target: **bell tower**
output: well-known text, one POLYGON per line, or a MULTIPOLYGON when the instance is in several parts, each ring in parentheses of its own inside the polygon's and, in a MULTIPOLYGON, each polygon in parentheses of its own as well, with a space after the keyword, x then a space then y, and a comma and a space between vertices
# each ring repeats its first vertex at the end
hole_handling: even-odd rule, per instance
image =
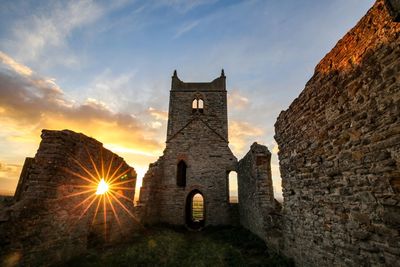
POLYGON ((228 146, 228 128, 226 79, 223 69, 221 75, 217 78, 210 82, 184 82, 179 79, 176 70, 172 77, 170 95, 166 147, 163 154, 158 161, 150 165, 150 169, 144 177, 140 195, 140 203, 143 208, 143 218, 149 223, 156 223, 160 222, 179 225, 186 225, 192 228, 197 228, 208 225, 230 224, 231 220, 230 214, 231 208, 229 201, 229 182, 228 173, 236 169, 237 160, 228 146), (194 204, 198 203, 201 198, 203 210, 194 212, 194 204), (195 212, 199 217, 195 218, 195 212))
POLYGON ((172 78, 169 105, 169 110, 167 136, 167 144, 183 129, 194 120, 201 120, 205 125, 211 129, 225 141, 228 142, 227 102, 226 77, 223 69, 221 72, 221 76, 210 82, 184 82, 179 79, 176 70, 175 70, 172 78))

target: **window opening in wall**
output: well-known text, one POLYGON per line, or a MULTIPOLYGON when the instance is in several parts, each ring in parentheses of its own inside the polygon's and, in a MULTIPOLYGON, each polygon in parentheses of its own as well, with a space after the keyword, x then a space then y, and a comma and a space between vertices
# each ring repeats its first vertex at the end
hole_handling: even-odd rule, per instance
POLYGON ((238 172, 232 171, 230 172, 229 173, 228 182, 229 190, 229 194, 228 199, 229 197, 229 203, 239 203, 238 194, 238 186, 237 173, 238 172))
POLYGON ((181 187, 185 187, 186 185, 186 177, 187 167, 186 163, 182 160, 178 163, 177 168, 177 185, 181 187))
POLYGON ((192 103, 192 111, 195 112, 197 111, 197 99, 194 99, 192 103))
POLYGON ((204 109, 204 101, 202 99, 198 99, 198 111, 201 113, 203 113, 204 109))
POLYGON ((203 113, 204 111, 204 101, 202 99, 198 98, 196 99, 194 99, 192 103, 192 113, 203 113))

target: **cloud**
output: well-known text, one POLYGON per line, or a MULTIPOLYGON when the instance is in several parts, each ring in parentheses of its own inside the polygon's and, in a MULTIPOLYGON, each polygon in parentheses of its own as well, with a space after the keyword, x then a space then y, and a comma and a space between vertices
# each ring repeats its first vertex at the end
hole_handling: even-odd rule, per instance
MULTIPOLYGON (((4 53, 0 52, 0 123, 1 127, 0 132, 0 147, 25 147, 24 152, 19 151, 19 163, 26 156, 32 156, 40 140, 40 133, 43 128, 59 130, 70 129, 91 136, 104 143, 105 146, 120 153, 128 163, 143 170, 148 163, 154 161, 162 152, 163 146, 159 139, 159 119, 165 123, 167 113, 153 108, 143 111, 144 116, 145 122, 135 115, 121 112, 115 112, 106 103, 94 98, 88 98, 82 104, 67 98, 54 79, 43 77, 34 72, 30 68, 19 63, 4 53), (149 116, 153 120, 146 120, 149 116)), ((2 174, 0 184, 7 187, 11 186, 15 187, 20 170, 9 169, 11 165, 1 164, 2 174), (8 181, 3 177, 9 177, 8 181)))
MULTIPOLYGON (((58 65, 70 67, 77 67, 81 62, 82 55, 77 55, 77 50, 69 45, 73 42, 71 38, 75 32, 92 25, 102 19, 108 14, 131 3, 127 0, 122 0, 106 2, 102 2, 91 0, 78 0, 76 1, 44 1, 39 4, 25 4, 23 8, 31 8, 31 14, 24 12, 22 16, 17 18, 9 27, 9 34, 1 40, 1 48, 6 51, 22 62, 29 64, 35 64, 36 67, 44 66, 49 68, 58 65)), ((15 10, 20 8, 18 2, 9 5, 9 9, 15 10)), ((93 27, 90 32, 94 32, 93 27)))
POLYGON ((151 106, 148 110, 151 116, 153 116, 156 120, 167 121, 168 119, 168 112, 166 111, 158 110, 152 107, 151 106))
POLYGON ((183 13, 185 13, 199 6, 211 4, 216 2, 218 0, 158 0, 154 3, 156 3, 161 6, 170 6, 183 13))
POLYGON ((177 31, 173 38, 174 39, 181 37, 181 36, 190 31, 194 28, 199 25, 200 21, 194 21, 187 23, 183 25, 177 31))
POLYGON ((28 67, 18 63, 12 58, 0 51, 0 61, 2 64, 2 65, 6 66, 10 69, 14 70, 17 73, 25 76, 29 76, 33 73, 31 69, 28 67))
POLYGON ((79 1, 69 1, 65 2, 53 1, 49 5, 34 14, 26 16, 11 26, 12 32, 11 36, 3 41, 3 45, 19 59, 25 62, 36 62, 41 58, 41 64, 49 64, 76 65, 79 60, 73 54, 69 49, 67 44, 68 38, 74 30, 94 22, 105 12, 104 8, 93 1, 88 1, 83 0, 79 1))
POLYGON ((231 142, 233 152, 237 155, 243 154, 248 147, 254 140, 255 137, 260 137, 264 134, 263 130, 247 122, 231 120, 229 126, 229 138, 231 142))
POLYGON ((228 98, 228 106, 231 108, 241 110, 247 107, 249 103, 249 99, 241 95, 240 94, 237 90, 232 90, 228 95, 227 100, 228 98))
POLYGON ((17 180, 13 177, 18 177, 21 171, 22 167, 21 165, 17 164, 11 164, 3 162, 0 162, 0 195, 11 195, 13 194, 17 184, 17 180))
POLYGON ((131 84, 136 75, 136 70, 131 70, 125 73, 115 75, 111 70, 107 68, 103 72, 96 76, 90 86, 89 93, 96 94, 102 94, 102 96, 108 97, 118 92, 123 92, 123 89, 131 86, 131 84))
POLYGON ((96 100, 106 104, 111 110, 126 113, 136 112, 135 115, 141 117, 142 121, 163 120, 161 117, 167 118, 161 109, 165 110, 168 103, 168 92, 165 88, 164 79, 162 82, 152 75, 155 78, 149 83, 143 81, 143 76, 137 74, 137 69, 130 69, 124 72, 116 73, 107 68, 99 73, 90 81, 88 86, 79 88, 68 93, 76 99, 83 100, 95 96, 96 100), (155 116, 156 112, 159 115, 155 116))
POLYGON ((4 173, 19 173, 22 167, 21 165, 17 164, 9 164, 4 162, 0 162, 0 175, 2 175, 4 173))
POLYGON ((105 143, 121 144, 127 147, 132 147, 136 146, 145 151, 152 151, 160 149, 160 143, 156 140, 152 138, 156 133, 150 127, 146 127, 139 119, 130 114, 114 112, 104 103, 93 98, 88 98, 83 104, 78 104, 66 98, 63 92, 52 79, 42 77, 33 72, 27 72, 24 66, 18 64, 2 52, 0 58, 2 63, 0 67, 0 110, 2 115, 0 121, 2 124, 6 124, 10 127, 19 129, 33 127, 34 130, 29 135, 35 140, 39 137, 41 128, 61 129, 68 128, 77 131, 81 131, 86 134, 94 136, 105 143))
MULTIPOLYGON (((97 33, 103 27, 107 30, 117 27, 116 31, 120 25, 115 25, 115 21, 109 21, 109 15, 116 11, 124 9, 127 6, 135 6, 134 12, 131 12, 128 17, 120 18, 121 23, 133 20, 131 19, 139 16, 140 20, 135 20, 134 25, 124 26, 120 28, 127 28, 136 27, 140 24, 147 24, 147 18, 141 18, 138 14, 147 8, 151 11, 162 8, 170 7, 181 13, 185 13, 199 6, 213 3, 216 0, 171 0, 151 1, 136 8, 136 2, 126 0, 110 1, 77 0, 75 1, 47 1, 39 5, 28 7, 33 10, 29 15, 24 11, 24 15, 15 20, 8 27, 9 34, 5 37, 1 39, 1 48, 11 54, 20 61, 30 64, 34 63, 37 67, 42 66, 49 68, 56 65, 71 67, 76 67, 82 65, 82 55, 82 51, 78 51, 72 46, 74 33, 80 31, 86 27, 90 27, 90 37, 97 33)), ((177 31, 176 37, 178 37, 196 26, 199 22, 190 22, 177 31)), ((8 4, 8 9, 17 9, 21 7, 17 2, 13 4, 8 4)), ((30 5, 26 3, 25 8, 30 5)))

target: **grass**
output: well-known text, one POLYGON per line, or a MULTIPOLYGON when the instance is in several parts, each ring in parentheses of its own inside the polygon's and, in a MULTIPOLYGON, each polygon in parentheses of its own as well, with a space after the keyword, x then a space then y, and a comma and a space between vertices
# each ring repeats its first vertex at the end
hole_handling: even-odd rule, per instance
POLYGON ((205 266, 209 267, 214 266, 293 266, 292 262, 280 256, 268 251, 263 241, 246 230, 242 228, 226 227, 209 227, 199 232, 188 231, 183 228, 175 228, 164 226, 162 227, 156 227, 139 234, 130 244, 124 244, 110 248, 99 248, 90 250, 88 253, 72 259, 64 264, 64 266, 179 266, 205 266))

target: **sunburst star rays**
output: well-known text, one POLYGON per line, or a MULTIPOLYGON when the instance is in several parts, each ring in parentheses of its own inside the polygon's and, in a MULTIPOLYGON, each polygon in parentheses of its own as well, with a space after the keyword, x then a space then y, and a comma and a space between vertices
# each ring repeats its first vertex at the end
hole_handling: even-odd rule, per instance
POLYGON ((107 230, 107 220, 108 212, 115 217, 117 223, 121 228, 121 221, 119 211, 124 210, 134 221, 138 222, 130 208, 126 207, 129 201, 133 206, 133 198, 128 197, 124 192, 135 190, 135 174, 129 173, 133 170, 129 166, 125 166, 122 160, 116 167, 115 157, 113 154, 106 162, 103 158, 103 151, 101 150, 99 154, 100 156, 97 165, 95 158, 90 154, 89 150, 85 147, 88 158, 88 165, 74 158, 71 160, 79 167, 80 171, 64 169, 67 173, 81 180, 84 184, 73 185, 73 188, 78 190, 64 196, 58 199, 66 199, 78 197, 82 199, 73 207, 73 211, 79 208, 82 210, 77 221, 83 218, 85 214, 93 213, 93 217, 91 221, 92 226, 96 221, 99 212, 103 213, 104 234, 106 238, 107 230))

